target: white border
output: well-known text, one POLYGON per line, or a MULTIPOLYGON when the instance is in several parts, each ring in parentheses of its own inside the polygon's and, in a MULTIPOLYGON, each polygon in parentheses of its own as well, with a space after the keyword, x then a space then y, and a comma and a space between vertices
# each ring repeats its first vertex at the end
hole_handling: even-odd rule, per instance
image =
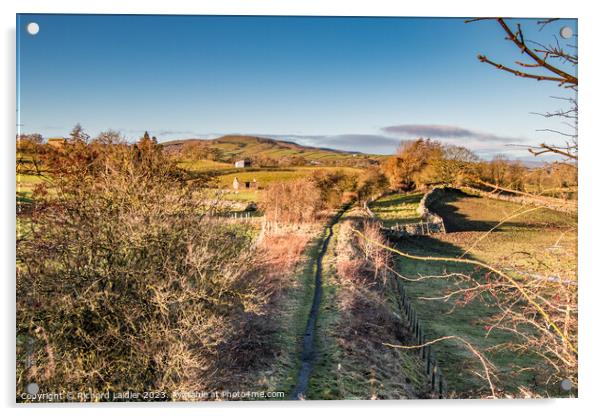
POLYGON ((462 0, 444 1, 318 0, 216 0, 208 1, 174 0, 107 1, 97 0, 79 1, 69 0, 5 0, 0 3, 3 34, 2 70, 3 98, 1 102, 4 131, 2 143, 2 189, 5 196, 1 205, 3 213, 2 254, 4 275, 2 329, 3 338, 0 377, 0 400, 9 413, 79 414, 83 411, 105 415, 117 406, 81 407, 58 405, 54 407, 14 407, 14 187, 15 81, 15 13, 88 13, 165 14, 227 14, 272 15, 465 16, 575 17, 579 19, 579 52, 582 60, 579 73, 582 82, 580 90, 580 212, 579 243, 580 367, 580 398, 575 400, 451 401, 373 402, 235 403, 225 403, 193 405, 177 404, 166 409, 154 404, 129 405, 132 411, 149 415, 210 413, 280 414, 295 415, 342 407, 344 412, 351 414, 377 413, 390 414, 430 411, 447 415, 500 414, 531 412, 554 414, 580 413, 594 407, 601 386, 599 357, 600 331, 596 321, 601 315, 602 293, 599 261, 602 257, 597 237, 602 235, 599 217, 599 186, 602 148, 597 121, 600 117, 600 57, 599 48, 601 20, 593 6, 594 2, 502 0, 493 2, 462 0))

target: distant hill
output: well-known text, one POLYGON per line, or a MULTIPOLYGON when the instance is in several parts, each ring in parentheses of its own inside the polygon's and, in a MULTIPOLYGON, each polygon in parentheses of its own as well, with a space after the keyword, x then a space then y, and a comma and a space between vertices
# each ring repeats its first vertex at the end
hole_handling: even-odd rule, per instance
POLYGON ((231 161, 242 159, 270 158, 276 161, 298 157, 305 159, 307 163, 324 164, 343 162, 351 162, 355 160, 359 162, 375 163, 384 157, 377 155, 370 155, 357 152, 349 152, 325 148, 303 146, 293 142, 252 136, 229 135, 210 140, 200 139, 191 139, 173 140, 161 143, 168 153, 185 153, 189 149, 197 147, 204 152, 213 152, 222 161, 231 161))

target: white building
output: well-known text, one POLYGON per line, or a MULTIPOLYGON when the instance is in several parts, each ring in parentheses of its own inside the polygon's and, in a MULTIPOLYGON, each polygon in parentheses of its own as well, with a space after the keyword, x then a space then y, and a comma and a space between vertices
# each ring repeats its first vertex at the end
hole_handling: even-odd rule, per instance
POLYGON ((235 167, 238 168, 242 168, 249 167, 251 164, 249 160, 245 159, 241 160, 239 160, 235 162, 235 167))

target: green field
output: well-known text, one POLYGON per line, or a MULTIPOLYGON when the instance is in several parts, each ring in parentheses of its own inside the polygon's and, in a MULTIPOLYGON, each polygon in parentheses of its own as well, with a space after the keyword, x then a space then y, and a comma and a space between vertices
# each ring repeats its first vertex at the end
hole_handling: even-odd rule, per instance
MULTIPOLYGON (((567 279, 576 279, 576 262, 577 238, 575 217, 545 209, 538 209, 510 220, 489 234, 485 234, 503 218, 529 208, 512 203, 477 197, 451 192, 443 199, 434 204, 432 209, 444 217, 449 234, 407 238, 396 243, 396 248, 403 252, 422 256, 445 257, 458 257, 473 246, 476 241, 486 235, 469 253, 467 257, 502 267, 519 278, 530 278, 533 274, 562 276, 567 279)), ((513 340, 509 333, 494 329, 488 336, 485 321, 498 311, 488 306, 487 299, 476 299, 464 305, 460 297, 456 296, 447 301, 419 299, 442 296, 463 286, 442 278, 432 278, 414 282, 402 281, 421 322, 428 340, 450 335, 459 335, 482 351, 486 351, 488 356, 497 367, 498 385, 513 394, 520 385, 543 387, 545 380, 537 379, 537 373, 533 371, 519 371, 520 368, 531 368, 542 363, 541 359, 532 354, 503 351, 487 351, 490 347, 513 340)), ((442 368, 450 389, 463 396, 487 394, 487 383, 475 375, 474 371, 481 371, 480 362, 465 348, 454 341, 445 341, 433 345, 433 349, 442 368)), ((476 273, 472 266, 447 263, 418 261, 396 256, 396 268, 403 276, 413 279, 423 276, 441 275, 453 272, 476 273)), ((559 391, 551 391, 557 396, 559 391)))
POLYGON ((423 194, 421 193, 412 193, 410 194, 394 194, 382 197, 370 204, 370 208, 374 213, 382 222, 384 227, 391 227, 397 224, 416 222, 420 220, 420 216, 417 211, 418 206, 423 194))
MULTIPOLYGON (((179 167, 194 173, 207 174, 213 178, 219 188, 230 191, 221 196, 227 200, 245 202, 261 202, 263 190, 272 183, 306 178, 318 171, 341 171, 350 175, 362 173, 362 168, 327 166, 307 166, 284 168, 261 168, 257 167, 243 168, 234 168, 232 164, 203 159, 182 161, 178 163, 179 167), (255 178, 259 189, 242 189, 244 182, 252 182, 255 178), (232 186, 235 176, 241 183, 241 189, 234 191, 232 186)), ((17 174, 17 197, 22 198, 30 198, 34 186, 46 180, 40 176, 25 174, 17 174)))
POLYGON ((263 199, 263 192, 260 190, 249 190, 243 189, 245 190, 223 192, 220 194, 223 199, 228 201, 245 202, 261 202, 263 199))
POLYGON ((466 195, 459 192, 448 192, 447 197, 433 204, 432 209, 444 217, 446 228, 451 233, 437 237, 442 241, 464 251, 471 248, 470 254, 475 258, 491 264, 502 264, 506 267, 514 268, 530 273, 537 273, 562 276, 571 279, 577 279, 577 216, 555 211, 541 207, 537 208, 524 206, 509 202, 466 195), (493 227, 497 228, 473 247, 473 243, 493 227), (516 214, 500 226, 496 227, 500 221, 516 214), (540 264, 545 259, 545 267, 540 264))
POLYGON ((361 169, 344 167, 293 167, 277 169, 270 168, 258 169, 241 169, 237 172, 219 176, 219 183, 221 187, 231 187, 235 176, 241 182, 256 180, 259 188, 263 189, 272 183, 277 182, 289 181, 308 177, 315 172, 320 171, 341 171, 347 174, 355 174, 361 172, 361 169))
POLYGON ((232 164, 228 163, 203 159, 201 160, 193 160, 183 161, 178 164, 178 166, 184 169, 196 172, 203 172, 218 171, 223 170, 232 169, 232 164))
POLYGON ((215 176, 214 180, 219 188, 224 191, 222 197, 227 200, 245 202, 261 202, 265 189, 272 183, 289 181, 306 178, 318 171, 340 171, 350 175, 361 173, 362 169, 349 167, 302 167, 280 168, 244 168, 236 169, 234 173, 231 168, 213 171, 209 170, 205 172, 213 172, 215 176), (253 182, 254 179, 257 183, 257 189, 244 189, 244 182, 253 182), (233 190, 233 184, 234 178, 237 178, 241 184, 238 191, 233 190))
POLYGON ((360 174, 365 166, 372 165, 382 160, 384 156, 364 154, 304 146, 289 141, 249 136, 230 135, 211 140, 199 139, 176 140, 162 143, 163 148, 176 158, 183 157, 177 165, 201 177, 211 178, 213 186, 229 191, 222 196, 227 200, 245 202, 260 202, 265 189, 272 183, 291 181, 308 177, 317 171, 342 171, 346 174, 360 174), (269 164, 277 165, 282 163, 286 167, 262 167, 255 165, 245 168, 235 168, 233 161, 246 158, 263 158, 269 164), (201 150, 218 154, 220 161, 202 159, 198 160, 187 159, 187 153, 183 150, 190 147, 194 148, 198 146, 201 150), (256 180, 257 189, 244 189, 244 182, 252 182, 256 180), (233 188, 233 182, 236 177, 242 185, 237 192, 233 188), (300 163, 305 166, 295 166, 300 163))
POLYGON ((41 184, 45 182, 45 180, 42 176, 29 174, 16 174, 16 186, 17 200, 24 202, 29 202, 34 188, 37 185, 41 184))

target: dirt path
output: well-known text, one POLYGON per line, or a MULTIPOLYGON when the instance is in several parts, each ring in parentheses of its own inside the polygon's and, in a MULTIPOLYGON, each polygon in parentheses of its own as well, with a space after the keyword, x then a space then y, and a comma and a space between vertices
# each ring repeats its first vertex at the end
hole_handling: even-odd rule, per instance
POLYGON ((316 260, 316 266, 314 286, 314 295, 306 327, 303 338, 303 343, 301 355, 301 364, 297 379, 297 383, 291 395, 291 399, 298 400, 306 398, 309 382, 316 356, 315 351, 315 342, 316 324, 321 303, 323 290, 322 283, 323 258, 333 235, 333 227, 339 220, 349 206, 344 206, 330 221, 326 229, 326 234, 316 260))

